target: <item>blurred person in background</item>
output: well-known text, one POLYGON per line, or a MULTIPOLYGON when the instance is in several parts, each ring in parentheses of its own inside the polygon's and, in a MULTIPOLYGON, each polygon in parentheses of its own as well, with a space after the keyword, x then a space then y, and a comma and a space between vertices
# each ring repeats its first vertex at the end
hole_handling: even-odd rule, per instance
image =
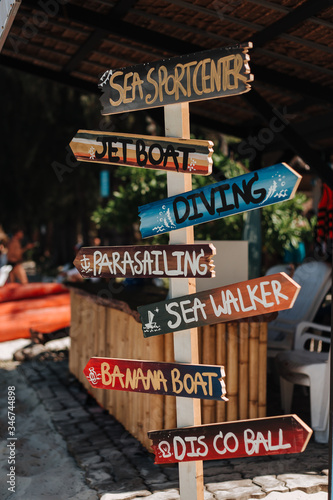
POLYGON ((24 231, 20 228, 16 228, 13 232, 12 238, 10 239, 8 244, 7 259, 7 264, 13 266, 9 276, 9 280, 12 284, 17 281, 20 283, 24 284, 28 283, 28 280, 26 272, 22 264, 23 260, 23 254, 28 250, 34 247, 36 245, 33 243, 29 243, 23 247, 22 245, 22 241, 24 237, 24 231))

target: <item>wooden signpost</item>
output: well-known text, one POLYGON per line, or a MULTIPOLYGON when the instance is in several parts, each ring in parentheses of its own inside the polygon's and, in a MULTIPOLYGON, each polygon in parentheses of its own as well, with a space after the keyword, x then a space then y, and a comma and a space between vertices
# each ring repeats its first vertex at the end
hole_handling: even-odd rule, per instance
POLYGON ((143 334, 147 337, 183 330, 188 328, 214 324, 228 321, 232 321, 292 308, 301 287, 285 273, 279 273, 264 277, 196 293, 143 306, 138 307, 142 324, 143 334))
POLYGON ((100 99, 103 108, 101 113, 105 115, 142 109, 152 108, 174 104, 242 94, 250 89, 249 83, 254 77, 250 74, 248 49, 252 48, 252 42, 224 48, 214 49, 130 67, 106 71, 101 78, 99 86, 103 93, 100 99))
POLYGON ((155 455, 155 463, 160 464, 201 460, 230 459, 234 458, 296 453, 304 451, 313 431, 296 415, 280 416, 204 425, 195 427, 148 432, 148 437, 153 440, 152 448, 155 455))
POLYGON ((212 164, 213 142, 202 140, 189 140, 151 136, 136 136, 132 134, 102 132, 97 131, 79 130, 70 143, 71 149, 77 161, 111 165, 119 165, 185 173, 194 173, 198 175, 209 175, 212 171, 212 164))
POLYGON ((224 380, 225 375, 224 366, 218 366, 168 363, 136 360, 94 357, 89 360, 84 370, 84 374, 93 388, 97 388, 165 395, 214 400, 226 400, 226 388, 224 380))
POLYGON ((134 277, 138 278, 157 277, 214 277, 215 275, 212 257, 217 252, 213 244, 195 244, 189 245, 116 246, 112 247, 82 247, 77 254, 73 263, 83 278, 100 277, 106 278, 113 277, 134 277))
POLYGON ((220 182, 154 202, 139 207, 139 213, 141 220, 140 230, 143 238, 210 221, 262 207, 293 198, 301 179, 300 175, 285 163, 281 163, 231 179, 220 182))
POLYGON ((194 247, 193 225, 261 207, 293 198, 301 177, 286 164, 280 164, 192 191, 191 173, 206 175, 211 172, 211 141, 190 141, 189 102, 241 94, 248 91, 253 77, 250 72, 248 51, 252 46, 251 42, 231 47, 216 49, 126 68, 106 71, 100 80, 102 115, 163 106, 165 118, 165 138, 79 130, 70 145, 77 159, 82 161, 167 170, 168 198, 139 207, 142 237, 148 237, 170 231, 169 247, 98 247, 81 249, 74 264, 83 276, 121 277, 170 276, 169 300, 139 308, 145 337, 174 331, 174 363, 104 358, 91 358, 83 371, 92 387, 176 396, 177 429, 150 432, 157 463, 179 462, 180 500, 204 500, 203 460, 303 451, 312 431, 295 416, 201 426, 200 399, 225 399, 224 367, 199 365, 198 326, 265 314, 292 307, 300 287, 284 273, 195 294, 195 276, 213 276, 212 248, 194 247))

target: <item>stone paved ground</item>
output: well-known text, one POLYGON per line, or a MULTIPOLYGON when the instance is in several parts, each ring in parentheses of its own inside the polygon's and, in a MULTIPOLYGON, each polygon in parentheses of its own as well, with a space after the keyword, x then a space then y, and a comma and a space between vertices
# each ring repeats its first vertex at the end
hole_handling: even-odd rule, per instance
MULTIPOLYGON (((99 406, 76 379, 69 373, 67 356, 47 359, 17 363, 18 376, 25 379, 27 384, 34 392, 52 421, 55 430, 64 438, 69 454, 73 456, 80 470, 84 472, 86 484, 90 492, 90 497, 85 490, 81 494, 58 499, 63 500, 70 498, 80 500, 102 498, 102 500, 137 500, 145 497, 149 500, 179 500, 178 483, 178 470, 176 465, 163 466, 155 465, 153 456, 111 416, 99 406)), ((242 500, 267 498, 265 500, 327 500, 327 493, 328 446, 317 444, 311 439, 306 451, 301 454, 279 456, 261 457, 204 462, 205 500, 242 500)), ((25 500, 39 500, 30 498, 25 500)))

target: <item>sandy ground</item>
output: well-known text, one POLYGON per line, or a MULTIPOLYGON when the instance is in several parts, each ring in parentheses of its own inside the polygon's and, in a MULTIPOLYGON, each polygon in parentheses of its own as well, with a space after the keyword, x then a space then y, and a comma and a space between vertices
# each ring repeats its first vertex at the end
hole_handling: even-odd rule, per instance
MULTIPOLYGON (((38 400, 34 391, 28 387, 24 379, 16 369, 16 363, 0 362, 0 401, 1 405, 0 414, 0 433, 1 437, 0 452, 0 498, 4 500, 37 500, 41 499, 54 500, 98 500, 97 492, 89 488, 85 482, 84 472, 79 468, 74 460, 68 453, 65 441, 55 430, 45 408, 38 400), (15 433, 16 441, 8 434, 8 386, 15 386, 15 433), (15 493, 8 490, 12 485, 6 482, 11 479, 8 475, 14 465, 15 469, 15 493), (15 459, 15 463, 7 463, 15 459), (16 445, 10 447, 10 442, 16 445)), ((1 351, 1 358, 8 358, 5 351, 9 348, 5 345, 1 351)))

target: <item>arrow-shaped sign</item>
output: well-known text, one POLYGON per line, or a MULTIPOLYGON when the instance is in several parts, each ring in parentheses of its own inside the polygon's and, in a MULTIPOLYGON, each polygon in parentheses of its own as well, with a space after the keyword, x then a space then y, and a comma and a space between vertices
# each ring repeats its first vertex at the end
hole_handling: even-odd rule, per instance
POLYGON ((99 131, 79 130, 69 144, 77 161, 110 165, 118 165, 193 174, 208 175, 212 172, 212 154, 214 145, 212 141, 171 138, 144 135, 138 136, 131 134, 103 132, 99 131))
POLYGON ((304 451, 312 434, 312 429, 305 424, 296 414, 272 417, 213 424, 199 426, 149 432, 148 436, 153 442, 152 447, 155 457, 155 464, 171 463, 200 460, 209 460, 284 454, 299 453, 304 451))
POLYGON ((284 272, 271 275, 196 293, 160 302, 138 307, 140 315, 144 337, 148 337, 222 322, 232 321, 291 308, 295 301, 301 287, 284 272))
POLYGON ((285 163, 281 163, 231 179, 216 183, 168 198, 150 203, 139 207, 139 215, 141 219, 141 233, 143 238, 149 237, 182 228, 240 213, 290 199, 294 196, 301 179, 300 175, 285 163))
POLYGON ((73 263, 83 278, 100 277, 108 278, 113 277, 134 277, 138 278, 157 277, 214 277, 215 275, 212 257, 217 252, 213 244, 191 244, 189 245, 159 245, 145 246, 141 245, 133 246, 95 247, 82 247, 77 254, 73 263))
POLYGON ((217 400, 226 400, 225 371, 223 366, 202 365, 156 362, 136 360, 93 357, 89 361, 84 369, 84 374, 93 388, 168 395, 195 398, 217 400))

